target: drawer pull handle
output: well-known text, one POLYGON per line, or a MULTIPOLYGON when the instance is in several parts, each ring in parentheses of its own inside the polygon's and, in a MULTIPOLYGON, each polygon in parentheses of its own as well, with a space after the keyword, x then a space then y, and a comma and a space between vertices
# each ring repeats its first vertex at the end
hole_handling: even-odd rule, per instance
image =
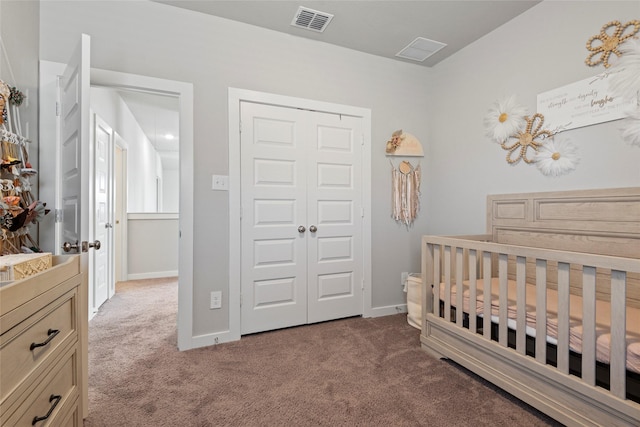
POLYGON ((48 337, 44 342, 40 343, 33 343, 30 345, 30 349, 32 352, 35 348, 45 346, 61 331, 53 329, 50 329, 47 331, 48 337))
POLYGON ((45 416, 41 417, 35 416, 32 422, 32 426, 41 421, 43 421, 50 417, 52 413, 53 412, 60 401, 62 396, 60 395, 54 395, 52 394, 49 399, 49 403, 53 402, 49 410, 45 416))

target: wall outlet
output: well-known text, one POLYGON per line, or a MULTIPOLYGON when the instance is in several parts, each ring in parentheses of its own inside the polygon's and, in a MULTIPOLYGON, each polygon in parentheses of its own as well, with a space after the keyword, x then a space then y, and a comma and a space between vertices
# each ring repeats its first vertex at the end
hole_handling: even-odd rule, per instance
POLYGON ((222 307, 222 292, 220 291, 212 291, 210 295, 211 299, 210 300, 210 309, 218 309, 222 307))
POLYGON ((402 272, 401 275, 401 286, 404 288, 406 282, 408 278, 409 274, 408 272, 402 272))

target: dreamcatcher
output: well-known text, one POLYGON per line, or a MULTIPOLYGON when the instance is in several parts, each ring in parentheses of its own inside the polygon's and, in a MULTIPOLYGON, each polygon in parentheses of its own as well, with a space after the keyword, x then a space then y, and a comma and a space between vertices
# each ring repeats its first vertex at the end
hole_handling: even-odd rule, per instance
POLYGON ((420 201, 419 203, 421 172, 420 165, 413 167, 409 161, 402 161, 396 169, 391 161, 392 171, 392 216, 394 220, 399 221, 408 226, 411 225, 417 216, 420 208, 420 201))

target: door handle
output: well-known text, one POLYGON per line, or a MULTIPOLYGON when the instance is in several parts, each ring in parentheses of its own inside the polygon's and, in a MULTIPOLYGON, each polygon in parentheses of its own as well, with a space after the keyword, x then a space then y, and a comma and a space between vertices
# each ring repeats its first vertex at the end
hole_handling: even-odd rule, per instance
POLYGON ((62 244, 62 250, 63 248, 64 252, 69 252, 73 249, 75 249, 77 251, 79 250, 79 246, 77 241, 73 244, 68 242, 64 242, 63 246, 62 244))
POLYGON ((309 232, 315 233, 317 231, 317 227, 315 225, 311 225, 309 229, 311 231, 309 232))
POLYGON ((305 227, 301 225, 301 226, 298 227, 298 231, 299 233, 303 233, 307 230, 306 229, 305 227))

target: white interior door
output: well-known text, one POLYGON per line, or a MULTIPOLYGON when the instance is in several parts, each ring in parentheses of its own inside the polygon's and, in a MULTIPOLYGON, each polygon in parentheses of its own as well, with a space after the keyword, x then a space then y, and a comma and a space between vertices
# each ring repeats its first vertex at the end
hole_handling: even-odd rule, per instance
POLYGON ((246 102, 241 103, 241 168, 242 172, 241 193, 242 216, 241 221, 241 333, 244 334, 361 314, 363 309, 362 289, 363 267, 362 253, 361 152, 362 124, 359 118, 246 102))
POLYGON ((363 306, 362 195, 362 163, 361 149, 363 138, 362 119, 356 117, 314 112, 309 112, 313 134, 307 145, 307 169, 308 173, 307 192, 307 221, 309 225, 308 245, 308 323, 316 322, 362 314, 363 306))
POLYGON ((90 64, 89 60, 90 44, 89 36, 83 34, 80 42, 69 61, 59 82, 60 144, 60 205, 62 212, 62 220, 59 229, 60 236, 58 240, 65 248, 65 253, 82 253, 82 263, 85 273, 88 269, 88 256, 82 252, 82 241, 88 241, 89 235, 89 211, 88 207, 89 193, 89 152, 88 148, 89 136, 89 108, 90 64))
POLYGON ((89 240, 89 193, 90 189, 89 152, 86 148, 89 142, 90 68, 90 36, 83 34, 79 43, 66 65, 65 70, 57 85, 58 92, 57 97, 59 104, 59 130, 57 139, 59 162, 58 184, 56 209, 62 211, 62 220, 56 223, 55 240, 58 254, 61 246, 65 246, 65 253, 80 253, 80 266, 82 274, 82 285, 79 292, 79 299, 84 302, 79 305, 81 324, 77 325, 83 344, 79 357, 84 380, 81 385, 82 403, 80 410, 84 419, 88 414, 87 404, 88 398, 88 314, 86 310, 88 299, 88 254, 83 249, 82 242, 89 240))
POLYGON ((287 109, 252 103, 242 103, 241 167, 242 171, 242 257, 241 328, 243 334, 307 323, 306 248, 306 233, 298 228, 306 226, 306 171, 303 127, 300 123, 303 117, 302 110, 287 109))
POLYGON ((91 226, 93 230, 93 238, 100 242, 100 250, 93 251, 90 255, 91 262, 89 282, 92 286, 92 308, 95 312, 110 296, 113 278, 113 268, 112 245, 113 237, 112 218, 114 214, 112 188, 113 177, 112 164, 114 141, 114 130, 99 116, 94 114, 92 138, 93 151, 92 155, 93 165, 93 220, 91 226))

